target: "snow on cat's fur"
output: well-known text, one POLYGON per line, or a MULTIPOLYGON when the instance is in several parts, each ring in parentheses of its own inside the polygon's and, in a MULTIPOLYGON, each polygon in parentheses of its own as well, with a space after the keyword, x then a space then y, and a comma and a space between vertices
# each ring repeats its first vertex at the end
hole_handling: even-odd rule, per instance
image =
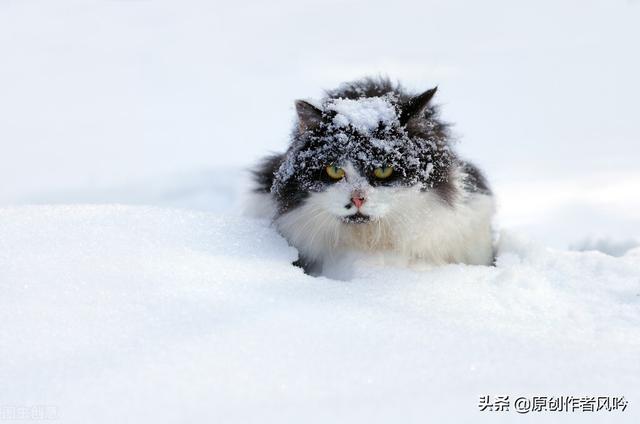
POLYGON ((296 101, 297 124, 292 134, 292 142, 286 153, 265 158, 254 174, 258 186, 250 208, 273 220, 277 229, 300 253, 296 263, 312 274, 332 274, 328 269, 363 256, 375 257, 387 262, 414 265, 434 265, 450 263, 491 264, 493 260, 491 220, 494 212, 493 196, 479 169, 457 157, 452 148, 447 126, 437 118, 437 108, 430 103, 436 88, 414 96, 386 79, 365 79, 342 85, 318 102, 296 101))

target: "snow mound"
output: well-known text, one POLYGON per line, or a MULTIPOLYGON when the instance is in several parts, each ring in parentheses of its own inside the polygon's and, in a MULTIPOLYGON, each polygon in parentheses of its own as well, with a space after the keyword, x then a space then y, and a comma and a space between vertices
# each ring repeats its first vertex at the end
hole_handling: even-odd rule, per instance
MULTIPOLYGON (((2 405, 51 405, 62 422, 386 422, 496 422, 496 413, 479 413, 477 404, 480 395, 524 395, 625 396, 631 406, 624 412, 562 414, 562 422, 609 418, 618 422, 637 422, 640 397, 640 248, 632 249, 620 258, 597 252, 568 252, 545 249, 509 234, 503 234, 497 267, 453 265, 418 271, 357 265, 354 280, 345 282, 309 277, 291 265, 297 254, 266 222, 204 213, 145 207, 103 206, 37 206, 0 209, 0 374, 7 383, 0 386, 2 405)), ((538 414, 537 420, 557 422, 557 414, 538 414)))
POLYGON ((337 113, 333 119, 333 124, 340 128, 346 127, 350 125, 357 130, 364 134, 368 134, 372 131, 378 128, 380 123, 389 126, 397 120, 397 114, 395 108, 386 98, 380 97, 369 97, 371 98, 351 99, 333 99, 324 107, 337 113))
POLYGON ((596 238, 588 237, 578 243, 575 243, 570 246, 570 250, 587 251, 599 251, 612 256, 622 256, 627 252, 632 249, 640 246, 640 242, 634 239, 629 238, 623 239, 618 239, 610 237, 602 238, 596 238))

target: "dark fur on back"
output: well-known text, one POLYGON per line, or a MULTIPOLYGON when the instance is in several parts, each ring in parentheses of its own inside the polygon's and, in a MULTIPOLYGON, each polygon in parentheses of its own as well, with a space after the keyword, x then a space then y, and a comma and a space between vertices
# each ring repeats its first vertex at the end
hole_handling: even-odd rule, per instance
POLYGON ((466 189, 471 192, 479 193, 488 195, 492 194, 491 190, 485 177, 479 169, 474 165, 468 162, 461 162, 463 171, 466 175, 465 181, 464 181, 466 189))
POLYGON ((273 154, 262 159, 260 162, 252 172, 256 186, 253 191, 260 193, 270 193, 272 187, 276 172, 283 162, 285 155, 283 154, 273 154))
MULTIPOLYGON (((395 148, 393 157, 369 143, 369 138, 351 128, 336 130, 331 124, 335 113, 325 108, 316 110, 318 115, 312 123, 302 122, 309 118, 298 109, 298 122, 292 133, 292 142, 286 153, 273 155, 264 159, 253 172, 257 192, 271 193, 276 200, 279 214, 285 213, 303 202, 310 192, 323 190, 323 186, 331 183, 325 179, 324 167, 345 157, 344 145, 334 141, 346 136, 349 141, 348 148, 356 147, 358 155, 352 153, 349 159, 365 170, 389 164, 393 164, 395 179, 385 183, 393 185, 408 185, 421 184, 424 190, 434 190, 446 204, 453 205, 460 192, 451 175, 455 167, 465 174, 464 191, 490 193, 486 180, 478 169, 471 164, 461 161, 452 149, 448 125, 439 119, 437 107, 430 102, 436 88, 417 95, 409 93, 402 87, 386 78, 367 78, 343 84, 337 89, 327 91, 322 103, 326 105, 335 99, 355 99, 384 97, 394 104, 398 118, 398 125, 393 127, 380 127, 370 136, 380 139, 405 140, 395 148)), ((314 107, 307 103, 305 107, 313 112, 314 107)), ((372 179, 372 185, 381 183, 372 179)))

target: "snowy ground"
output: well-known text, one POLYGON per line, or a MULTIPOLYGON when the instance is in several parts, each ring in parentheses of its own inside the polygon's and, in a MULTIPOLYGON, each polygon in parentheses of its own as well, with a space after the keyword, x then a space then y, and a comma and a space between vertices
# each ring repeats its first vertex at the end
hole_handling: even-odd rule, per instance
POLYGON ((637 123, 640 62, 635 52, 640 34, 640 4, 636 1, 401 1, 278 1, 60 0, 3 0, 0 9, 0 247, 0 421, 25 408, 47 405, 62 422, 502 422, 516 419, 555 422, 637 422, 640 418, 640 225, 640 128, 637 123), (417 90, 437 85, 444 118, 456 123, 460 151, 487 171, 499 201, 500 255, 497 267, 447 266, 423 272, 362 266, 349 282, 307 277, 289 264, 297 255, 266 223, 239 217, 248 166, 267 151, 285 149, 295 98, 317 96, 340 81, 377 72, 389 73, 417 90), (555 414, 479 413, 479 395, 624 396, 630 402, 625 412, 555 414))
POLYGON ((640 366, 640 248, 616 258, 597 252, 582 253, 547 250, 504 233, 498 267, 452 265, 425 272, 362 267, 350 283, 309 277, 289 264, 297 254, 263 222, 203 213, 144 207, 106 206, 15 207, 0 211, 0 275, 2 298, 0 341, 2 353, 0 398, 6 404, 56 404, 59 417, 69 422, 396 422, 495 420, 501 415, 477 412, 478 395, 624 395, 631 403, 627 411, 575 415, 576 422, 607 419, 625 423, 637 420, 640 366))

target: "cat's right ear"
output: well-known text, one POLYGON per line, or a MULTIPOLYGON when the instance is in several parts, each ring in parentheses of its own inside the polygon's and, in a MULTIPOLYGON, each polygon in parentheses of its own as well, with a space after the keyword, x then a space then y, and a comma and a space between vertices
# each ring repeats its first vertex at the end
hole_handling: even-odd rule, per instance
POLYGON ((322 117, 322 111, 314 106, 310 103, 306 101, 302 100, 296 100, 295 105, 298 118, 298 122, 300 131, 303 132, 315 129, 320 125, 322 117))

